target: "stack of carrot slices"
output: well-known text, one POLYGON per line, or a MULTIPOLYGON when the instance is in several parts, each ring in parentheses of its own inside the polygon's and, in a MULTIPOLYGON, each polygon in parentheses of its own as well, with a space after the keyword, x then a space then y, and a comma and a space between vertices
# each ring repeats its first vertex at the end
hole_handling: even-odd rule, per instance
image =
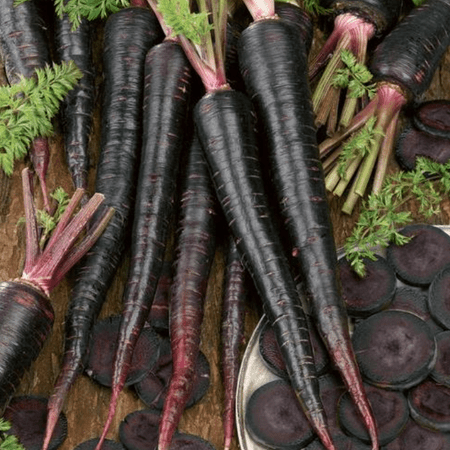
MULTIPOLYGON (((416 223, 405 227, 399 232, 412 238, 402 246, 390 244, 385 256, 377 255, 377 262, 368 263, 368 279, 359 278, 344 260, 340 260, 343 290, 349 310, 352 339, 367 395, 373 409, 383 450, 412 450, 417 448, 450 449, 450 336, 450 313, 447 309, 450 301, 450 236, 440 227, 416 223)), ((285 398, 282 409, 273 399, 264 403, 265 393, 284 387, 287 382, 279 368, 272 369, 279 357, 276 345, 267 350, 263 344, 269 335, 266 325, 260 327, 259 346, 261 359, 269 370, 281 379, 263 385, 250 394, 246 407, 245 427, 251 439, 264 447, 290 450, 294 445, 278 426, 274 426, 279 432, 267 438, 266 434, 271 428, 269 420, 275 425, 280 420, 289 421, 293 430, 298 429, 301 422, 289 407, 289 401, 285 398)), ((337 449, 370 450, 370 439, 340 377, 333 367, 328 366, 319 379, 322 399, 332 435, 337 449)), ((308 423, 302 431, 305 440, 302 444, 304 450, 318 450, 324 448, 316 437, 309 444, 308 423)))

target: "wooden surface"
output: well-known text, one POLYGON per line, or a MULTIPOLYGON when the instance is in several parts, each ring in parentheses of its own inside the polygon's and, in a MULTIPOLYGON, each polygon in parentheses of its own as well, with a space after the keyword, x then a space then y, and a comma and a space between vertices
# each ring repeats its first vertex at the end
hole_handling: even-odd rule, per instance
MULTIPOLYGON (((211 365, 211 385, 207 394, 199 404, 186 411, 180 425, 180 430, 199 435, 208 440, 218 449, 222 447, 222 402, 223 394, 219 363, 219 338, 221 307, 221 288, 224 264, 223 249, 219 245, 209 284, 204 322, 202 329, 202 350, 208 358, 211 365)), ((73 387, 67 400, 64 410, 68 420, 68 437, 60 450, 69 450, 85 440, 99 436, 105 419, 110 397, 110 390, 97 385, 83 374, 73 387)), ((42 352, 32 369, 25 377, 18 393, 31 393, 48 396, 58 373, 63 345, 64 317, 70 295, 71 282, 70 277, 60 284, 51 295, 56 315, 53 331, 42 352)), ((0 212, 0 278, 5 280, 19 276, 24 253, 23 233, 16 223, 23 214, 20 174, 23 164, 18 164, 9 182, 1 181, 3 187, 0 192, 6 195, 6 204, 0 212)), ((55 135, 51 138, 52 154, 48 179, 49 189, 62 185, 69 192, 73 191, 65 163, 61 136, 57 129, 55 135)), ((358 213, 358 207, 351 218, 340 213, 341 200, 329 197, 336 242, 341 247, 351 230, 358 213)), ((111 288, 105 305, 101 313, 101 317, 121 312, 121 296, 127 269, 127 258, 125 257, 111 288)), ((448 52, 441 65, 425 98, 450 98, 450 52, 448 52)), ((131 389, 127 389, 121 394, 116 416, 108 437, 118 440, 118 424, 129 412, 146 407, 137 398, 131 389)), ((95 174, 95 164, 99 149, 99 126, 100 110, 97 109, 91 143, 92 163, 90 183, 92 188, 95 174)), ((246 322, 246 342, 257 322, 258 316, 255 304, 250 302, 247 307, 246 322)), ((442 213, 427 222, 437 224, 450 223, 450 201, 446 200, 442 205, 442 213)), ((316 51, 322 42, 321 34, 316 34, 312 52, 316 51)), ((97 53, 101 47, 101 33, 96 43, 97 53)), ((416 204, 410 203, 404 207, 416 211, 416 204)), ((233 450, 239 449, 236 437, 233 444, 233 450)), ((97 84, 101 84, 101 73, 97 73, 97 84)), ((390 170, 396 170, 395 162, 391 161, 390 170)), ((416 215, 416 221, 424 220, 416 215)))

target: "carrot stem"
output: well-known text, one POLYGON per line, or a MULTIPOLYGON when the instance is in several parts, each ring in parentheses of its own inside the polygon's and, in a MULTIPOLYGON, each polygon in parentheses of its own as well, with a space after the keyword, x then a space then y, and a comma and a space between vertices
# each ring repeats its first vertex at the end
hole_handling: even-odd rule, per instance
POLYGON ((378 160, 373 183, 372 192, 376 194, 379 193, 383 184, 390 156, 392 153, 397 125, 400 111, 398 109, 395 113, 387 129, 385 138, 383 141, 378 160))
POLYGON ((31 184, 32 183, 30 169, 26 168, 22 171, 22 181, 24 200, 26 224, 26 249, 24 271, 26 273, 30 271, 35 265, 37 259, 41 252, 39 241, 39 233, 36 215, 36 209, 33 200, 32 188, 31 184))

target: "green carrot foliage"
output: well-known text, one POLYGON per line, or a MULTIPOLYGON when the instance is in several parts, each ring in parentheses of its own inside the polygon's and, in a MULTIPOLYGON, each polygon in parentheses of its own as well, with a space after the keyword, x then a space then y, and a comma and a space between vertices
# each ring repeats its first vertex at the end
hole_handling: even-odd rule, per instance
POLYGON ((428 218, 440 213, 440 202, 450 194, 450 162, 442 165, 422 156, 417 160, 415 170, 407 172, 399 171, 386 178, 381 191, 377 194, 371 194, 365 202, 350 236, 346 241, 344 246, 345 256, 359 276, 364 276, 365 272, 363 258, 376 259, 374 247, 385 248, 392 242, 399 246, 410 240, 397 230, 413 220, 412 211, 402 211, 400 207, 413 198, 418 203, 418 211, 423 217, 428 218))
POLYGON ((7 431, 11 429, 11 424, 3 418, 0 418, 0 450, 26 450, 18 440, 16 436, 5 433, 7 431))
POLYGON ((60 103, 66 95, 76 84, 82 75, 75 63, 71 62, 36 70, 36 78, 26 78, 22 77, 19 83, 9 86, 0 86, 0 166, 8 176, 12 174, 15 161, 24 158, 33 139, 40 136, 49 136, 53 131, 52 119, 58 111, 60 103))
POLYGON ((336 88, 347 88, 349 97, 354 98, 359 98, 367 94, 369 98, 373 98, 376 92, 376 87, 375 83, 369 84, 373 77, 373 76, 367 67, 363 64, 358 62, 354 54, 350 51, 344 48, 341 52, 341 59, 346 67, 342 69, 337 70, 332 82, 336 88))

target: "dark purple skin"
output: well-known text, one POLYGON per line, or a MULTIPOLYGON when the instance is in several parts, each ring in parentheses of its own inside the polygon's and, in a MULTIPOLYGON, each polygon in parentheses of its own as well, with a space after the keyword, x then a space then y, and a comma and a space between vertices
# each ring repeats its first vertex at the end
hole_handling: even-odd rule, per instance
POLYGON ((2 0, 0 3, 0 33, 2 48, 5 59, 5 67, 7 78, 10 84, 17 84, 20 80, 20 75, 29 78, 33 76, 36 68, 42 68, 51 63, 50 51, 46 34, 46 27, 39 7, 39 3, 33 0, 24 2, 15 7, 12 0, 2 0))
MULTIPOLYGON (((22 395, 24 396, 13 397, 9 405, 3 414, 3 418, 11 424, 11 428, 6 433, 17 437, 20 443, 28 450, 40 450, 42 446, 47 415, 47 408, 48 398, 35 395, 22 395)), ((67 420, 64 413, 60 413, 57 425, 55 429, 49 446, 49 450, 55 450, 61 446, 67 436, 67 420)))
POLYGON ((65 322, 65 345, 62 366, 49 402, 49 425, 55 419, 61 410, 67 393, 82 369, 82 361, 87 349, 91 329, 100 311, 122 257, 130 222, 131 206, 134 202, 136 173, 141 142, 140 138, 142 131, 142 110, 144 79, 144 61, 148 49, 162 39, 162 31, 156 17, 149 9, 137 8, 126 8, 110 16, 105 25, 104 70, 104 94, 101 139, 101 149, 97 171, 95 191, 105 194, 105 204, 115 209, 114 216, 103 233, 79 266, 65 322))
POLYGON ((251 277, 261 298, 266 315, 275 328, 278 341, 283 354, 291 381, 297 393, 302 393, 307 416, 315 422, 315 427, 326 441, 326 421, 322 410, 309 335, 307 322, 281 241, 273 219, 266 192, 265 193, 258 156, 255 123, 251 104, 247 97, 240 92, 229 90, 221 90, 205 94, 194 109, 194 118, 213 180, 217 196, 242 258, 243 263, 251 277))
POLYGON ((311 48, 313 37, 313 21, 306 11, 299 7, 291 3, 277 2, 276 0, 275 5, 275 13, 284 21, 292 25, 296 29, 299 34, 299 38, 305 47, 306 52, 308 55, 311 48))
POLYGON ((173 276, 172 261, 164 261, 161 271, 151 309, 147 318, 147 324, 155 329, 159 333, 167 336, 169 327, 169 301, 171 285, 173 280, 173 276))
POLYGON ((170 334, 173 363, 172 375, 169 385, 162 413, 159 444, 169 445, 194 387, 197 359, 200 352, 201 327, 203 320, 208 280, 216 249, 217 218, 219 207, 201 145, 195 133, 189 150, 185 173, 181 181, 179 213, 174 261, 174 275, 170 299, 170 334))
POLYGON ((400 15, 402 8, 403 0, 333 0, 328 6, 328 8, 332 8, 335 15, 349 13, 366 21, 373 24, 376 29, 376 34, 380 36, 395 25, 400 15))
POLYGON ((177 41, 168 38, 148 52, 145 60, 144 117, 143 140, 132 231, 130 266, 123 296, 122 318, 119 332, 117 349, 114 360, 112 391, 109 412, 102 436, 104 437, 114 415, 118 397, 123 388, 131 364, 134 347, 151 308, 162 267, 169 236, 170 225, 174 216, 174 208, 178 173, 182 153, 186 146, 185 141, 189 136, 186 118, 190 107, 192 70, 190 64, 181 47, 177 41))
POLYGON ((224 447, 229 449, 234 431, 235 415, 235 407, 238 377, 240 368, 241 347, 244 339, 245 308, 248 292, 247 284, 249 280, 233 238, 230 236, 228 240, 227 258, 224 278, 222 308, 221 351, 222 376, 224 387, 223 423, 224 429, 224 447))
POLYGON ((434 136, 439 136, 446 139, 450 139, 450 101, 446 99, 437 99, 420 103, 415 107, 412 119, 415 126, 418 129, 434 136))
POLYGON ((381 42, 374 51, 369 68, 374 76, 374 80, 379 81, 389 82, 400 87, 408 98, 419 98, 428 88, 439 63, 450 42, 450 2, 446 0, 428 0, 421 5, 412 9, 409 13, 381 42))
MULTIPOLYGON (((51 64, 50 50, 46 33, 46 27, 39 8, 39 2, 34 0, 26 1, 15 7, 13 0, 0 0, 0 38, 2 51, 5 63, 5 70, 9 84, 15 84, 19 82, 21 76, 28 78, 35 76, 35 70, 51 64)), ((49 150, 47 138, 36 138, 30 148, 30 155, 33 166, 39 176, 43 190, 45 190, 45 177, 49 162, 49 150)))
POLYGON ((416 165, 416 159, 419 157, 425 157, 437 162, 444 164, 450 160, 450 139, 435 135, 429 134, 410 125, 406 125, 397 139, 395 150, 395 157, 404 170, 410 171, 415 169, 416 165))
POLYGON ((308 66, 305 50, 301 45, 294 46, 295 32, 282 20, 267 19, 254 22, 241 34, 239 50, 241 72, 249 95, 254 104, 259 123, 259 127, 270 162, 273 179, 272 187, 277 196, 280 213, 290 241, 290 252, 295 261, 295 269, 301 276, 313 319, 333 362, 339 370, 367 422, 376 447, 376 433, 369 404, 365 398, 361 378, 352 347, 348 326, 348 317, 342 297, 338 272, 337 255, 324 179, 324 175, 317 144, 308 78, 308 66))
POLYGON ((62 104, 62 121, 66 159, 73 182, 75 188, 82 188, 87 190, 87 181, 89 166, 89 140, 93 118, 95 86, 94 85, 95 77, 91 43, 91 22, 84 18, 76 30, 72 30, 72 25, 66 13, 62 18, 55 16, 55 40, 57 57, 59 61, 68 61, 73 60, 83 75, 76 86, 65 97, 62 104))
POLYGON ((54 320, 54 311, 48 298, 42 291, 28 283, 19 281, 0 282, 0 411, 3 412, 18 386, 23 376, 37 358, 52 328, 54 320))

